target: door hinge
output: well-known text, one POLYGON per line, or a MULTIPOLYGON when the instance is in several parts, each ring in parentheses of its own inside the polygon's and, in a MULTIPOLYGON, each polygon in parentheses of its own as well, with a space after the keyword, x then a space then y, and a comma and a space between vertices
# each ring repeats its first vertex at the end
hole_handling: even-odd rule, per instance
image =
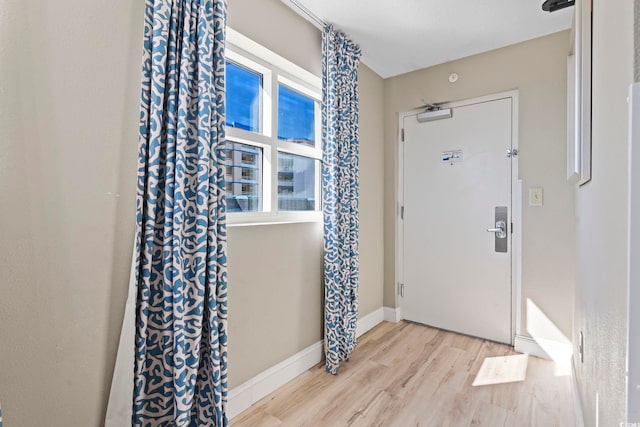
POLYGON ((401 297, 404 297, 404 287, 405 287, 404 283, 399 283, 399 293, 401 297))
POLYGON ((403 127, 401 130, 401 141, 404 142, 405 138, 405 131, 403 127))
POLYGON ((404 218, 404 208, 405 210, 404 206, 401 206, 400 210, 400 214, 402 221, 404 218))
POLYGON ((511 223, 511 234, 515 233, 514 232, 514 225, 512 221, 511 223))

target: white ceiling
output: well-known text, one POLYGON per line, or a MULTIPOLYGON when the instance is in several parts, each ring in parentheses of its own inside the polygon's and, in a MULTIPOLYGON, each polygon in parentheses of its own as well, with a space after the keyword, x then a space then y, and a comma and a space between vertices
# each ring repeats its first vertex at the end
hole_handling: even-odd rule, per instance
POLYGON ((553 13, 543 12, 541 8, 542 0, 319 0, 296 0, 318 17, 346 33, 361 46, 363 53, 362 61, 382 77, 386 78, 502 47, 570 28, 573 11, 573 6, 553 13))

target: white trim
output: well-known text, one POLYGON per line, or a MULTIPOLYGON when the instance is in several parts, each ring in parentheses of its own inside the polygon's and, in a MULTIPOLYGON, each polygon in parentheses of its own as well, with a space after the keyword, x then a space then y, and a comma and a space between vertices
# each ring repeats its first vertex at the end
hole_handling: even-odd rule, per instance
POLYGON ((563 363, 570 359, 573 349, 571 342, 565 342, 548 339, 534 338, 519 334, 515 336, 514 345, 514 350, 517 352, 529 354, 541 358, 549 360, 554 360, 559 363, 563 363))
POLYGON ((278 83, 288 87, 293 90, 296 91, 305 96, 312 99, 317 102, 322 102, 321 93, 317 87, 311 88, 307 85, 302 84, 295 81, 282 75, 278 75, 278 83))
POLYGON ((291 142, 282 140, 278 140, 277 145, 278 151, 300 156, 311 158, 317 160, 322 160, 322 150, 317 148, 313 148, 304 146, 291 142))
POLYGON ((396 323, 400 322, 403 318, 402 317, 402 312, 401 307, 394 308, 390 307, 383 307, 384 315, 384 321, 395 323, 396 323))
MULTIPOLYGON (((512 344, 515 340, 515 335, 521 334, 522 310, 522 276, 521 272, 522 248, 522 214, 523 198, 522 181, 519 177, 519 156, 516 161, 512 163, 512 186, 511 209, 511 218, 514 229, 511 238, 511 271, 512 315, 512 344)), ((512 96, 512 149, 517 149, 519 152, 519 92, 517 91, 510 92, 512 96)))
MULTIPOLYGON (((269 68, 252 59, 247 56, 235 52, 231 45, 226 50, 226 59, 244 68, 253 73, 260 75, 262 81, 260 93, 259 121, 258 132, 251 132, 239 129, 249 135, 255 135, 255 134, 269 138, 272 136, 273 132, 272 124, 273 98, 274 93, 272 87, 273 71, 269 68)), ((227 130, 237 130, 232 127, 228 127, 227 130)))
POLYGON ((323 222, 322 211, 280 211, 278 212, 252 212, 227 214, 227 227, 250 226, 260 225, 281 224, 301 223, 312 222, 323 222))
POLYGON ((516 336, 522 334, 522 276, 521 272, 522 258, 522 209, 523 201, 522 180, 517 178, 513 188, 512 197, 512 218, 514 226, 514 232, 512 236, 512 311, 515 314, 512 320, 513 326, 512 333, 516 336))
POLYGON ((574 13, 576 14, 575 51, 576 59, 576 100, 577 104, 576 111, 578 145, 577 145, 580 174, 578 184, 583 185, 591 180, 592 128, 592 34, 592 0, 578 0, 575 5, 574 13))
POLYGON ((367 315, 363 317, 358 319, 357 323, 356 332, 356 338, 361 336, 385 320, 384 315, 384 310, 382 306, 367 315))
POLYGON ((527 336, 521 335, 516 335, 514 342, 514 350, 520 353, 527 354, 541 358, 551 360, 550 356, 546 353, 540 345, 532 338, 527 336))
POLYGON ((397 162, 398 166, 397 173, 397 191, 396 212, 394 216, 396 234, 395 243, 395 258, 394 293, 396 306, 402 307, 403 303, 403 297, 400 291, 400 284, 404 282, 404 222, 401 216, 404 203, 404 138, 403 125, 404 115, 400 112, 397 117, 397 139, 398 143, 397 156, 398 154, 397 162))
POLYGON ((319 341, 250 379, 244 383, 236 387, 229 392, 227 407, 227 416, 231 419, 236 416, 267 395, 277 389, 322 361, 323 355, 323 342, 319 341))
MULTIPOLYGON (((567 181, 574 184, 578 182, 580 178, 580 164, 581 160, 580 149, 580 133, 576 126, 580 123, 579 111, 578 104, 580 99, 577 95, 576 85, 578 81, 576 77, 576 55, 572 52, 567 58, 567 175, 567 181)), ((570 41, 575 44, 575 27, 570 41)), ((574 28, 575 26, 575 14, 574 16, 574 28)))
MULTIPOLYGON (((517 157, 512 163, 511 180, 511 219, 514 225, 514 232, 511 236, 511 296, 512 300, 511 321, 511 343, 515 345, 515 336, 521 332, 521 272, 522 194, 522 182, 519 178, 519 161, 517 157)), ((397 153, 398 157, 397 162, 398 167, 397 174, 398 183, 396 204, 397 210, 395 217, 396 225, 395 252, 396 256, 395 271, 396 286, 404 281, 403 222, 400 218, 400 208, 404 204, 403 153, 402 129, 404 118, 415 115, 425 109, 423 107, 399 113, 397 135, 398 146, 397 153)), ((519 90, 513 90, 459 101, 439 104, 442 108, 452 108, 512 98, 512 128, 511 149, 519 149, 519 90)), ((399 307, 403 306, 403 299, 396 291, 399 307)))
POLYGON ((263 59, 287 74, 291 76, 295 76, 313 87, 317 88, 321 88, 321 78, 317 76, 288 60, 229 27, 227 27, 226 40, 229 45, 234 46, 263 59))
POLYGON ((640 422, 640 408, 637 403, 640 398, 640 325, 640 262, 640 224, 637 219, 640 212, 640 83, 631 84, 629 96, 629 181, 628 196, 629 200, 628 209, 628 250, 627 307, 627 338, 626 365, 627 369, 626 394, 626 423, 640 422))
POLYGON ((322 31, 324 26, 327 25, 325 21, 319 17, 306 7, 296 0, 280 0, 300 16, 320 30, 322 31))
POLYGON ((571 372, 572 392, 574 407, 574 419, 576 427, 585 427, 584 419, 584 415, 582 407, 581 399, 578 385, 577 380, 574 362, 574 358, 572 356, 571 363, 571 372))
MULTIPOLYGON (((323 341, 319 341, 268 369, 229 391, 226 411, 228 418, 232 419, 258 401, 316 365, 323 360, 323 341)), ((357 321, 356 336, 358 337, 370 330, 386 319, 387 310, 393 310, 386 307, 380 307, 357 321)))

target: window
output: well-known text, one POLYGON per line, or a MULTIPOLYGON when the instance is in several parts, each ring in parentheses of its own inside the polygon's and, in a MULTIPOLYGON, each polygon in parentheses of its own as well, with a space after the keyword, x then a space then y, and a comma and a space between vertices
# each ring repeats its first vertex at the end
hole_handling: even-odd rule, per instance
POLYGON ((225 173, 229 224, 320 220, 320 162, 322 155, 320 147, 320 79, 230 29, 227 36, 226 88, 227 140, 225 173))
POLYGON ((231 61, 227 61, 226 66, 226 92, 227 126, 233 127, 254 132, 260 131, 260 115, 262 84, 262 75, 231 61))
POLYGON ((316 208, 315 189, 317 173, 316 172, 316 165, 317 161, 312 158, 281 152, 278 155, 278 209, 282 211, 314 211, 316 208))
POLYGON ((288 141, 312 147, 315 147, 315 102, 313 98, 304 95, 282 84, 278 88, 278 139, 288 141))
POLYGON ((238 143, 229 141, 227 144, 226 155, 225 176, 227 193, 227 212, 256 212, 261 210, 261 205, 262 159, 262 150, 258 147, 246 144, 238 143))

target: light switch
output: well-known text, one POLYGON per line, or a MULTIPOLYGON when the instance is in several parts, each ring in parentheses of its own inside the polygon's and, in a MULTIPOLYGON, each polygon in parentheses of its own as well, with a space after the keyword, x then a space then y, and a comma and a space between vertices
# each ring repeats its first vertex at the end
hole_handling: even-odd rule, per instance
POLYGON ((543 188, 530 188, 529 191, 529 205, 532 206, 543 206, 543 188))

